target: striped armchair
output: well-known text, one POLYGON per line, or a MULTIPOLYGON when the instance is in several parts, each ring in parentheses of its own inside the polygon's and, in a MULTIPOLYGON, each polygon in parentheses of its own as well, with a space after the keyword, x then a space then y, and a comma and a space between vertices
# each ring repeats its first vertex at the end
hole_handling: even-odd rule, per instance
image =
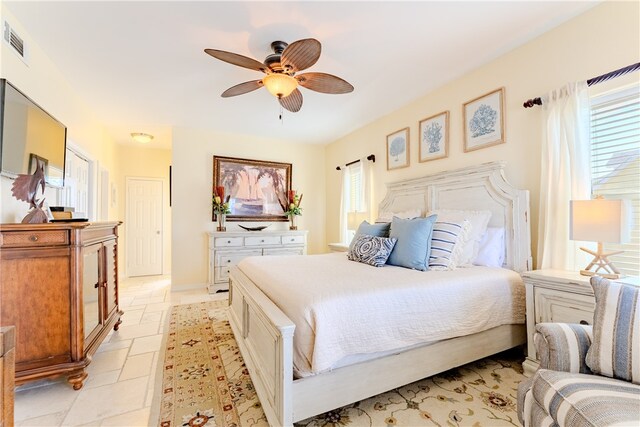
POLYGON ((525 427, 534 426, 640 426, 640 389, 638 374, 640 363, 638 356, 639 348, 635 348, 640 337, 640 313, 634 307, 640 307, 638 300, 639 288, 620 286, 599 277, 591 280, 596 296, 595 326, 554 323, 542 323, 537 325, 534 343, 541 362, 539 370, 529 379, 520 384, 518 390, 518 414, 520 421, 525 427), (591 368, 599 372, 594 373, 591 368))

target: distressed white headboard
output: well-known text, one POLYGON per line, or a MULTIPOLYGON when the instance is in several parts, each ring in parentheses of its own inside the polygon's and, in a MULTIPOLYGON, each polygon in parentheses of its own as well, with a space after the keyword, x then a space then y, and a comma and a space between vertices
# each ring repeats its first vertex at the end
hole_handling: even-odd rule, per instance
POLYGON ((508 183, 504 175, 505 162, 492 162, 450 171, 446 171, 423 177, 386 184, 388 193, 379 205, 379 212, 397 212, 419 208, 423 215, 434 209, 490 210, 492 214, 489 226, 505 228, 506 253, 504 267, 520 272, 530 270, 532 265, 529 217, 529 191, 515 188, 508 183))

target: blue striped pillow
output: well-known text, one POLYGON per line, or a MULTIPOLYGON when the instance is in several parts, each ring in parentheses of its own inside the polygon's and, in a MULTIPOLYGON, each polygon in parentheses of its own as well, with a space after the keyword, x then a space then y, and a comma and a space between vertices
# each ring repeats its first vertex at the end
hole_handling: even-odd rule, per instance
POLYGON ((461 245, 459 243, 465 233, 464 224, 452 222, 436 222, 433 229, 431 244, 431 251, 429 259, 429 270, 450 270, 456 268, 455 259, 455 254, 460 251, 461 245))
POLYGON ((590 280, 594 292, 596 303, 594 315, 593 341, 586 356, 586 363, 593 372, 600 375, 629 381, 640 385, 640 287, 612 281, 596 276, 590 280))

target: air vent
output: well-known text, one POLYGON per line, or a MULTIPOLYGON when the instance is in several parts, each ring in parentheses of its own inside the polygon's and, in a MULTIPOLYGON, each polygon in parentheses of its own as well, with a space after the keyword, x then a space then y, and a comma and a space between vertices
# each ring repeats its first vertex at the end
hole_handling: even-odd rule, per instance
POLYGON ((24 41, 15 31, 10 25, 7 21, 4 21, 4 39, 7 44, 12 47, 15 53, 19 55, 21 59, 26 62, 26 53, 24 41))

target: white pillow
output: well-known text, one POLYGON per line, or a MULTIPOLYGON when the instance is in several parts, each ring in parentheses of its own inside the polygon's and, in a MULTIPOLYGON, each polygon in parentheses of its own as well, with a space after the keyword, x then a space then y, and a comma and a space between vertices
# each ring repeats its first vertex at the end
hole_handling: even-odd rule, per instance
POLYGON ((505 259, 505 246, 504 235, 505 229, 503 228, 489 227, 482 239, 479 246, 479 253, 473 263, 475 265, 494 267, 502 267, 505 259))
POLYGON ((464 245, 460 259, 456 260, 456 264, 459 266, 471 265, 478 255, 480 242, 486 231, 491 215, 491 211, 450 210, 445 209, 440 209, 429 212, 429 215, 438 214, 437 221, 462 223, 466 218, 470 224, 470 228, 467 241, 464 245))
POLYGON ((380 212, 378 217, 375 222, 377 223, 386 222, 392 222, 393 216, 402 219, 411 219, 421 217, 421 209, 411 209, 406 211, 396 212, 380 212))

